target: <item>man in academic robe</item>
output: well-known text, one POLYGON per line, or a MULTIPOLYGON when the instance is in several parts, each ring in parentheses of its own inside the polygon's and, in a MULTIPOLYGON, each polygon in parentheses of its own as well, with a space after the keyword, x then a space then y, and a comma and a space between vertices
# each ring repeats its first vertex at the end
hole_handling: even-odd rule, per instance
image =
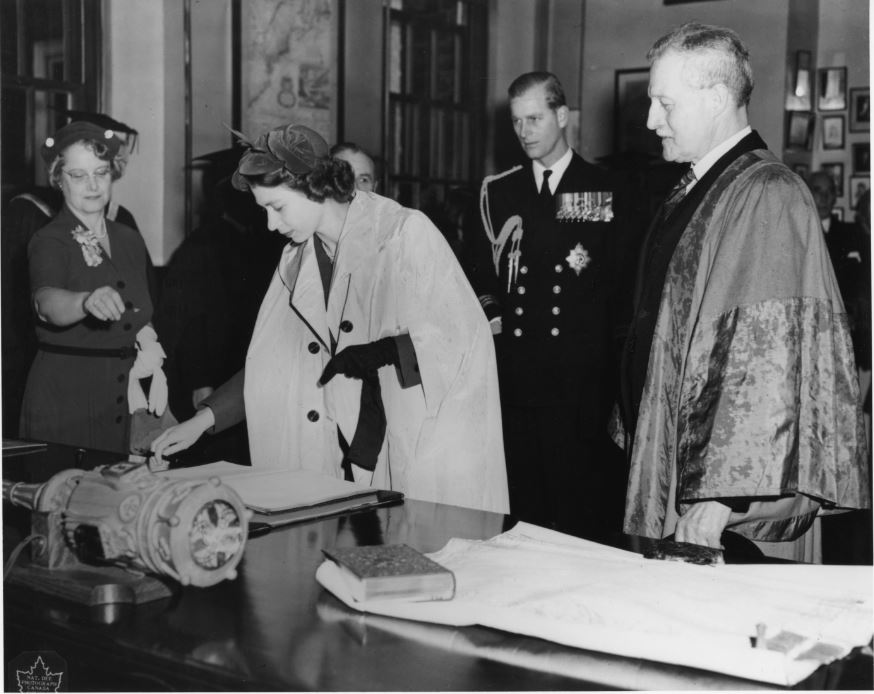
POLYGON ((617 291, 621 286, 622 254, 629 237, 630 202, 613 174, 586 162, 568 146, 566 134, 570 114, 559 79, 548 71, 522 74, 509 86, 510 108, 515 133, 529 162, 483 180, 480 203, 483 228, 474 238, 472 282, 496 336, 511 514, 522 520, 569 533, 593 537, 612 530, 619 534, 625 482, 620 453, 608 439, 607 423, 616 392, 613 334, 617 291))
POLYGON ((647 126, 661 138, 665 160, 691 164, 656 216, 641 251, 633 318, 622 361, 622 413, 630 464, 624 528, 628 533, 657 538, 675 533, 676 540, 719 548, 723 531, 729 529, 757 542, 765 554, 816 561, 816 536, 809 532, 818 513, 825 509, 867 507, 870 503, 862 412, 847 318, 822 235, 815 205, 803 181, 777 160, 748 122, 747 108, 753 85, 748 49, 732 30, 689 22, 658 40, 650 51, 650 107, 647 126))

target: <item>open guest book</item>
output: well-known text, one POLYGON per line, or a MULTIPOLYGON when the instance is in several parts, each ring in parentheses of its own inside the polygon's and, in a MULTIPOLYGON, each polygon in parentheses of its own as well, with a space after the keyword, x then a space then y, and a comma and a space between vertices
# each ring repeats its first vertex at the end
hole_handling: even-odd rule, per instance
POLYGON ((222 461, 193 467, 170 470, 158 473, 172 479, 195 479, 217 477, 237 492, 245 505, 254 512, 252 521, 274 527, 373 507, 400 503, 403 499, 403 494, 396 491, 380 490, 308 470, 258 470, 248 467, 222 461))

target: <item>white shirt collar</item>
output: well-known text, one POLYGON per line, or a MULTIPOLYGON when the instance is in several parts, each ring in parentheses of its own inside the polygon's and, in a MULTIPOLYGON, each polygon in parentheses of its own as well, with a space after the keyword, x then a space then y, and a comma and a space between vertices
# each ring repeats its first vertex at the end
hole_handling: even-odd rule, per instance
POLYGON ((725 154, 746 136, 752 132, 752 128, 748 125, 726 140, 712 149, 697 162, 692 168, 695 174, 696 180, 700 180, 713 165, 725 154))
MULTIPOLYGON (((565 154, 548 169, 553 172, 548 179, 550 191, 554 194, 563 174, 570 164, 573 154, 573 150, 569 147, 565 154)), ((545 167, 537 161, 533 161, 533 171, 535 179, 536 188, 539 192, 543 179, 543 173, 547 167, 545 167)))
POLYGON ((830 231, 832 220, 831 214, 829 216, 821 220, 822 227, 824 232, 827 233, 830 231))

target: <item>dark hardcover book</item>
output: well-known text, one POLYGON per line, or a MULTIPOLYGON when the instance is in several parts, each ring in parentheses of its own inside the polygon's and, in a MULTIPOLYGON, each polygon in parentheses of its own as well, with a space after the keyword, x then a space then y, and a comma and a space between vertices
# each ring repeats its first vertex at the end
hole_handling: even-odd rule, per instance
POLYGON ((455 588, 455 578, 452 572, 407 544, 322 549, 325 556, 336 564, 347 583, 353 598, 359 602, 374 600, 399 600, 414 601, 447 600, 454 598, 455 588))

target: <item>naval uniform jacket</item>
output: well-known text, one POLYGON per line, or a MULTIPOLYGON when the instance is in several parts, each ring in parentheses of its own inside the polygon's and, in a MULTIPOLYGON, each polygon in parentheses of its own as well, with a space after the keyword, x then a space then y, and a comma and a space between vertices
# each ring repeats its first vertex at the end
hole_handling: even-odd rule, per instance
POLYGON ((603 430, 613 395, 612 339, 614 302, 620 275, 621 250, 628 237, 628 201, 611 173, 588 163, 575 152, 555 191, 551 206, 541 203, 530 163, 484 179, 480 203, 484 235, 479 241, 478 258, 472 274, 476 290, 487 316, 502 318, 502 334, 497 336, 502 399, 511 406, 533 407, 563 404, 579 407, 583 435, 592 436, 603 430), (491 258, 482 256, 491 250, 491 258))

